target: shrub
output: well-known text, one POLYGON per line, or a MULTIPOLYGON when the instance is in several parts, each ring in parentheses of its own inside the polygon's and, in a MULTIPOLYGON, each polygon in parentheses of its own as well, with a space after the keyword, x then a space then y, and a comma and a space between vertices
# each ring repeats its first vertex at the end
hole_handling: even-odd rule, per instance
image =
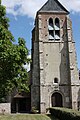
POLYGON ((38 111, 35 107, 32 107, 31 113, 35 114, 39 113, 39 109, 38 111))
POLYGON ((80 120, 80 112, 78 111, 77 111, 70 109, 66 108, 62 108, 52 107, 54 108, 50 108, 50 113, 61 120, 80 120))

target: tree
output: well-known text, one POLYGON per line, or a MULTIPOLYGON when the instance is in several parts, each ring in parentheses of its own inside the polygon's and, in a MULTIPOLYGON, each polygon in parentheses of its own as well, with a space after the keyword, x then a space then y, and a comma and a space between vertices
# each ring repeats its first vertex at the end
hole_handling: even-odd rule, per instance
POLYGON ((9 25, 9 20, 6 16, 6 8, 2 5, 1 4, 1 0, 0 1, 0 101, 2 101, 5 96, 9 93, 13 91, 16 87, 19 92, 24 91, 29 91, 28 76, 27 70, 25 69, 23 65, 26 63, 29 63, 30 61, 27 56, 28 56, 29 52, 25 44, 25 40, 23 38, 19 38, 18 40, 18 44, 14 44, 14 40, 15 41, 13 36, 9 30, 8 31, 9 25))

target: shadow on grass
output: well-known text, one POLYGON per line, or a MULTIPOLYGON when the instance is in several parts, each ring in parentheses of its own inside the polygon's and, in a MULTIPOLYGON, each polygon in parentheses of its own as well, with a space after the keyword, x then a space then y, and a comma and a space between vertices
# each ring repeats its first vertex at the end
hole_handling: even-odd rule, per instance
POLYGON ((50 114, 46 115, 52 120, 58 120, 60 119, 56 118, 50 114))

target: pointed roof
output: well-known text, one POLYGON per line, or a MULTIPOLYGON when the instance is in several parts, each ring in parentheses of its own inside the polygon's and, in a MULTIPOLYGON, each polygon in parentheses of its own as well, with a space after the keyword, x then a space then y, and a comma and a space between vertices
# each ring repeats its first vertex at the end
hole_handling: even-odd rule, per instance
POLYGON ((69 14, 69 11, 57 0, 48 0, 42 7, 38 12, 49 12, 60 13, 64 13, 69 14))

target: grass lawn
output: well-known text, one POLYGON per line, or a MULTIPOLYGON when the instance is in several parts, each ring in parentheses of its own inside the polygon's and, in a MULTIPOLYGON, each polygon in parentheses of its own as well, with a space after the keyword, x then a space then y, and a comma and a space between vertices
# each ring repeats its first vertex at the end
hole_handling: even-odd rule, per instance
POLYGON ((54 118, 50 115, 46 115, 38 114, 14 114, 12 115, 0 115, 0 120, 59 120, 54 118))

